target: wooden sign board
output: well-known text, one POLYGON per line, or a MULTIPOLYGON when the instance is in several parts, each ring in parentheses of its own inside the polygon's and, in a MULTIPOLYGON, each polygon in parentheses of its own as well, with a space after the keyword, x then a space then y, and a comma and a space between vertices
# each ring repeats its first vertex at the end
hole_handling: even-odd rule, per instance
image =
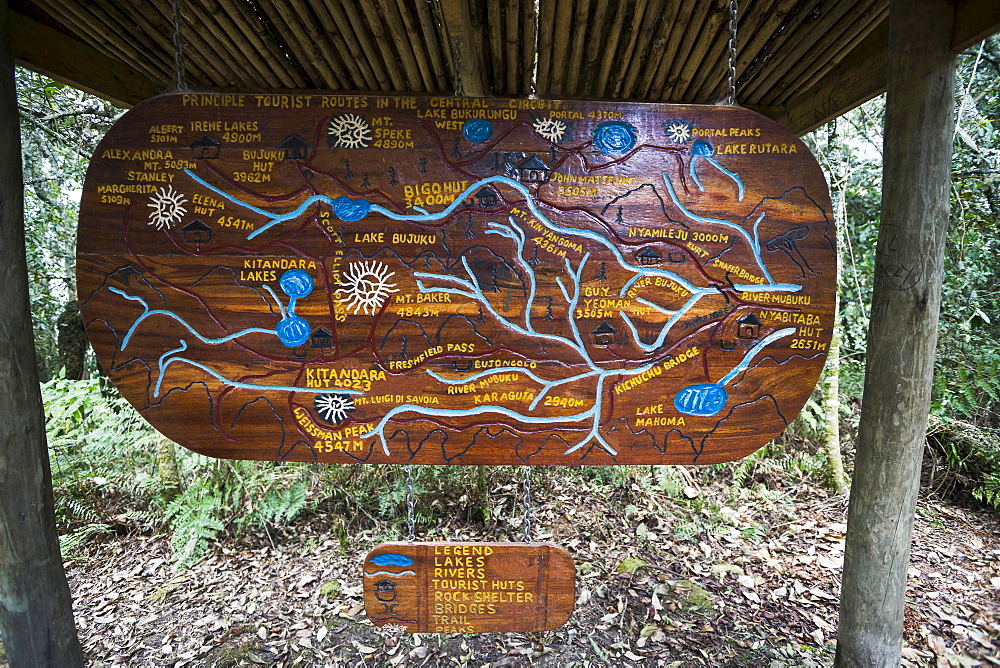
POLYGON ((409 632, 472 633, 495 632, 529 632, 555 629, 566 622, 573 610, 575 597, 575 566, 567 551, 554 545, 541 543, 389 543, 378 546, 368 554, 364 562, 364 597, 367 616, 379 627, 392 624, 409 632))
POLYGON ((835 287, 835 235, 827 188, 816 161, 796 137, 759 114, 740 108, 546 100, 195 93, 154 98, 129 111, 109 132, 91 161, 82 201, 78 257, 78 297, 98 357, 116 386, 158 430, 188 448, 217 457, 375 463, 536 464, 714 463, 747 455, 781 432, 805 403, 822 368, 832 331, 835 287))

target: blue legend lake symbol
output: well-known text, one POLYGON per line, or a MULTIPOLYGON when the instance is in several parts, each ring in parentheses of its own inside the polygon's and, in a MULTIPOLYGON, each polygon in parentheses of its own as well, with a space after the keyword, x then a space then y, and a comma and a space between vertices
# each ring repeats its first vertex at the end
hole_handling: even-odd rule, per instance
POLYGON ((470 141, 476 143, 482 143, 488 141, 491 137, 493 133, 493 127, 492 123, 484 119, 470 119, 463 124, 463 135, 470 141))
POLYGON ((383 553, 370 559, 371 562, 379 566, 392 566, 405 567, 410 566, 414 563, 413 559, 406 555, 395 553, 383 553))
POLYGON ((602 152, 606 154, 621 153, 628 151, 636 144, 636 129, 631 124, 620 121, 608 121, 600 124, 593 132, 594 138, 594 145, 602 152))

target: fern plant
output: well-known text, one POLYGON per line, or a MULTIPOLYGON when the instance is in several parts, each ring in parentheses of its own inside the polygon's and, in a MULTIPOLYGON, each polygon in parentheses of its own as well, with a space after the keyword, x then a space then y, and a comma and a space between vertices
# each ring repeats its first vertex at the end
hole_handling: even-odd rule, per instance
POLYGON ((166 516, 172 530, 171 544, 174 562, 181 567, 193 565, 205 555, 210 545, 225 527, 221 517, 223 509, 221 499, 210 486, 197 483, 191 485, 167 505, 166 516))

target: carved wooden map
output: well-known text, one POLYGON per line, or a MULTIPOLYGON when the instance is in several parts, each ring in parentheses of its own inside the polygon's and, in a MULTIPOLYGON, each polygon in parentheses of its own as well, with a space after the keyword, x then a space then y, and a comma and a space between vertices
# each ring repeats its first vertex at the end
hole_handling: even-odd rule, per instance
POLYGON ((712 463, 746 456, 782 431, 805 403, 823 366, 831 334, 835 279, 835 235, 825 178, 799 139, 761 115, 739 108, 545 100, 194 93, 157 97, 128 112, 105 137, 91 162, 82 202, 78 255, 79 295, 88 332, 103 366, 122 393, 161 433, 195 451, 218 457, 338 462, 490 464, 712 463))

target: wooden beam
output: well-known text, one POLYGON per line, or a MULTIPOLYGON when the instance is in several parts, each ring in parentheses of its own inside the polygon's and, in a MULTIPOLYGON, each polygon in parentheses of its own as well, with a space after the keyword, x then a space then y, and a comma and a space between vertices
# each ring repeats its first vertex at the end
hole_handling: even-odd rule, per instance
POLYGON ((13 666, 83 666, 83 656, 73 619, 72 604, 56 533, 52 485, 46 440, 45 422, 37 372, 29 298, 23 211, 23 182, 20 139, 13 62, 9 48, 9 19, 7 0, 0 0, 0 323, 0 430, 0 615, 0 630, 7 659, 13 666))
POLYGON ((107 100, 120 107, 130 107, 142 100, 154 96, 164 90, 162 85, 138 74, 125 63, 105 56, 77 39, 11 9, 8 16, 12 56, 18 64, 56 80, 107 100))
POLYGON ((481 30, 473 23, 469 3, 464 0, 441 0, 439 6, 446 39, 456 75, 456 94, 460 96, 471 96, 475 97, 486 96, 490 94, 486 81, 485 66, 482 49, 483 39, 481 30))
POLYGON ((772 108, 772 118, 798 135, 804 134, 843 114, 866 101, 884 92, 886 84, 888 21, 883 21, 814 86, 800 95, 785 108, 772 108))
POLYGON ((957 8, 952 37, 952 48, 957 51, 961 51, 1000 31, 1000 4, 994 0, 958 0, 957 8))
POLYGON ((835 666, 899 666, 911 539, 932 386, 945 246, 948 225, 956 59, 952 46, 953 0, 890 0, 888 86, 885 117, 882 204, 876 253, 870 328, 867 339, 866 372, 849 509, 835 666))
MULTIPOLYGON (((812 87, 799 95, 784 108, 771 108, 769 116, 797 134, 802 135, 824 124, 885 91, 888 50, 888 21, 884 21, 863 40, 819 81, 812 87)), ((1000 4, 993 0, 963 0, 957 3, 950 43, 953 50, 960 51, 1000 31, 1000 4)))

